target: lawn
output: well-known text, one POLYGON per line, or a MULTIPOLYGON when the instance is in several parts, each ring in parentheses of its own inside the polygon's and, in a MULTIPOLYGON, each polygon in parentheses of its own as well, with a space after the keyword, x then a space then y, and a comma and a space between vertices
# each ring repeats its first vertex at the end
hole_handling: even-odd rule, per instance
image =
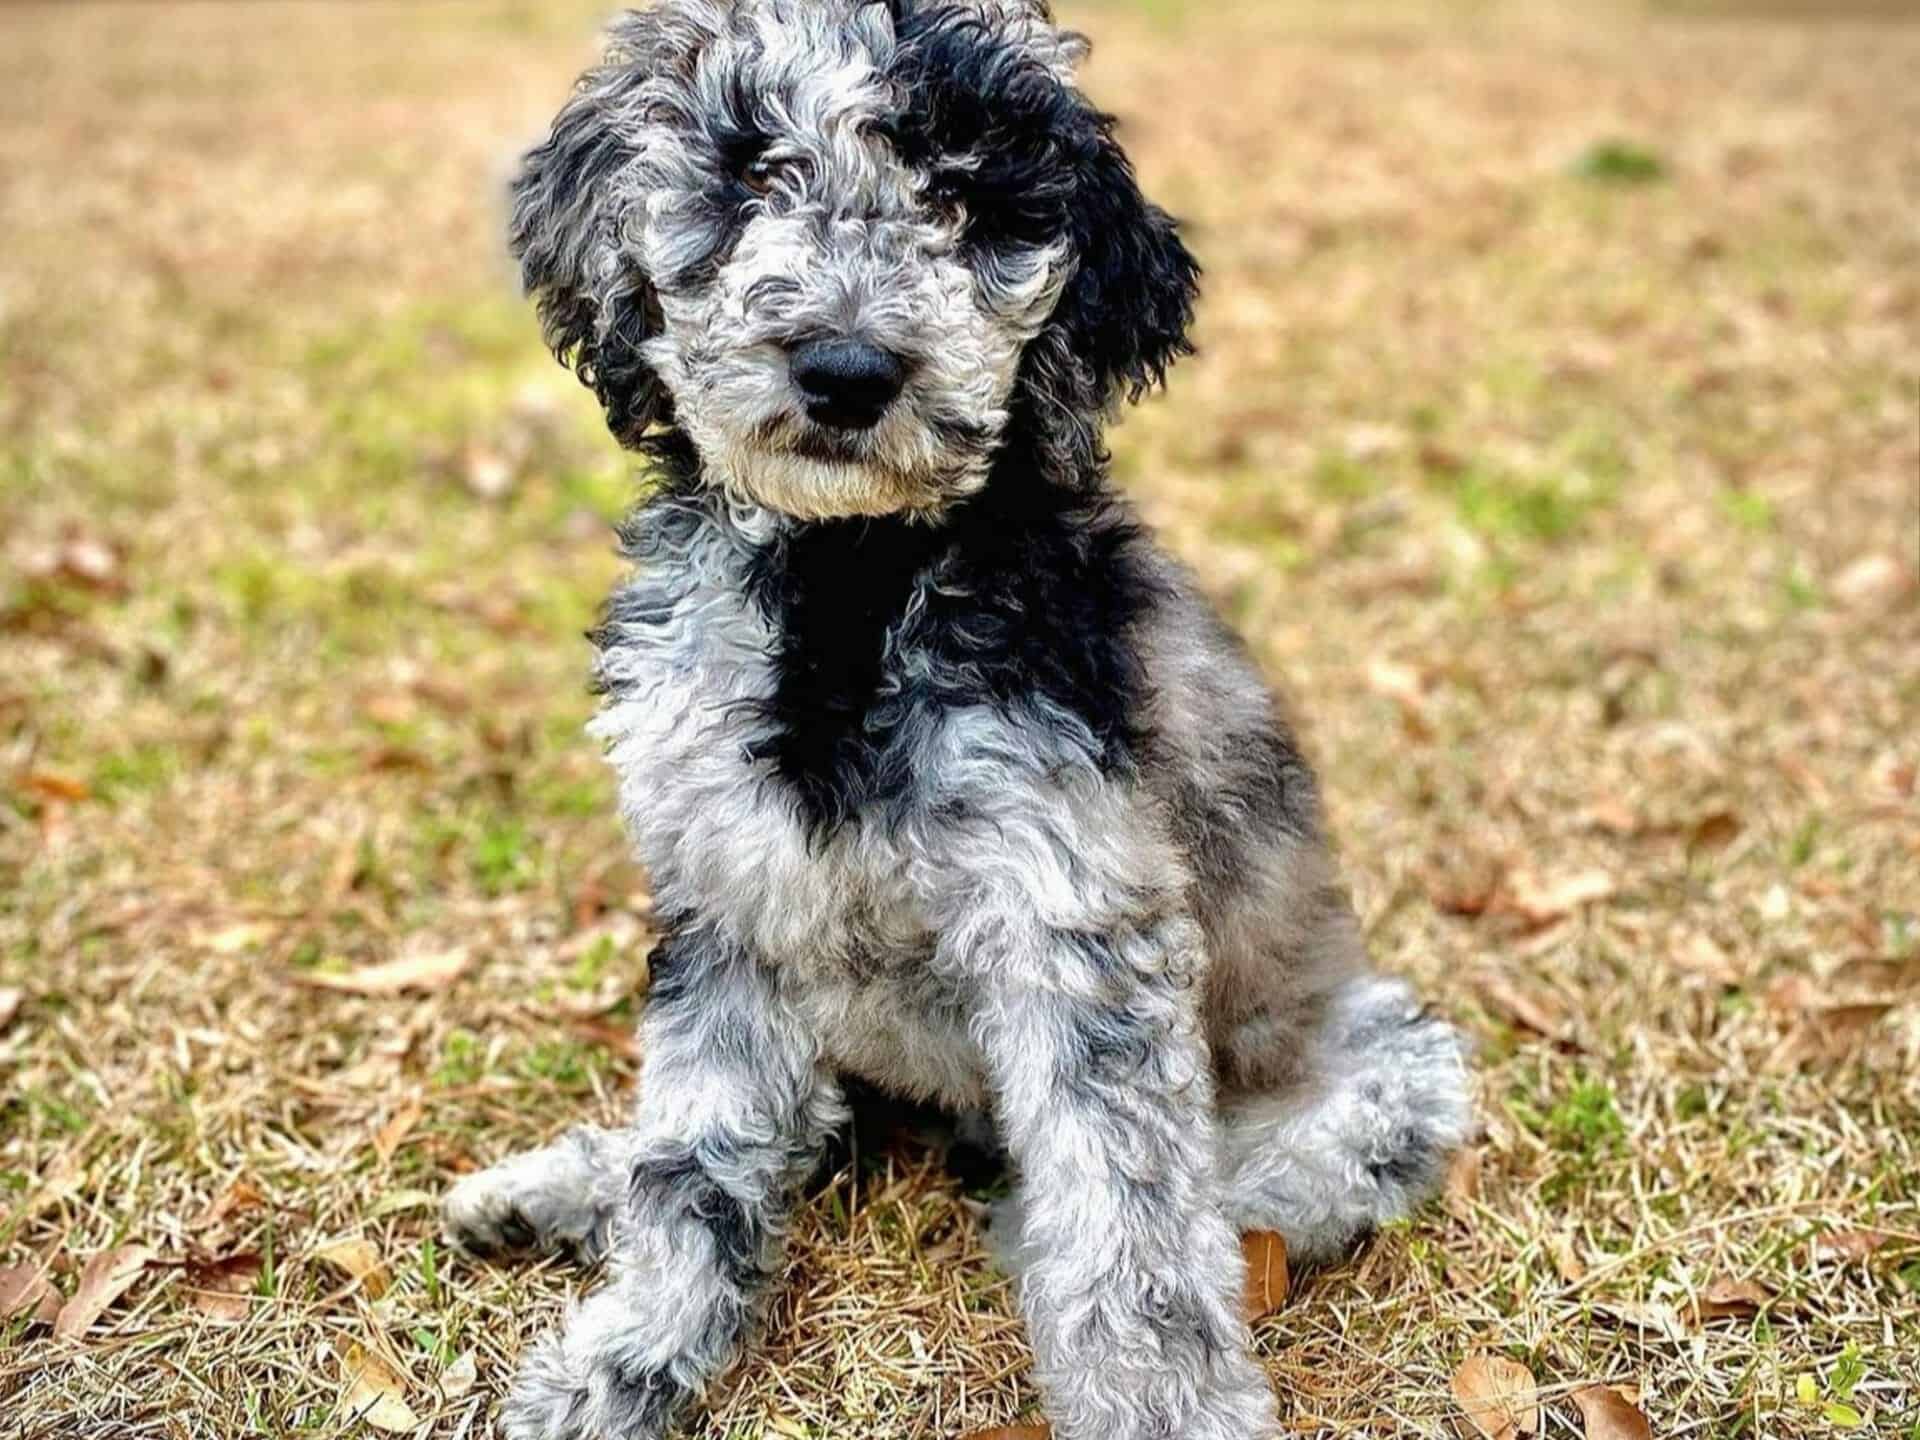
MULTIPOLYGON (((1099 43, 1087 77, 1209 270, 1196 357, 1114 435, 1117 473, 1296 699, 1372 949, 1474 1035, 1484 1133, 1428 1212, 1295 1283, 1256 1333, 1290 1427, 1300 1435, 1474 1435, 1450 1381, 1476 1352, 1523 1364, 1539 1388, 1541 1435, 1583 1434, 1572 1391, 1600 1381, 1628 1390, 1662 1437, 1920 1436, 1920 127, 1920 25, 1898 14, 1809 22, 1810 6, 1448 4, 1156 3, 1072 7, 1099 43)), ((623 1105, 652 936, 645 879, 627 859, 587 719, 585 630, 617 570, 608 529, 638 483, 577 385, 544 354, 502 254, 499 184, 591 53, 593 4, 181 4, 0 4, 0 1313, 0 1431, 17 1438, 483 1432, 525 1338, 552 1323, 579 1275, 466 1261, 435 1244, 435 1200, 457 1174, 623 1105)), ((871 1146, 804 1210, 767 1348, 693 1433, 713 1440, 950 1437, 1033 1413, 1024 1336, 965 1194, 923 1147, 871 1146)))

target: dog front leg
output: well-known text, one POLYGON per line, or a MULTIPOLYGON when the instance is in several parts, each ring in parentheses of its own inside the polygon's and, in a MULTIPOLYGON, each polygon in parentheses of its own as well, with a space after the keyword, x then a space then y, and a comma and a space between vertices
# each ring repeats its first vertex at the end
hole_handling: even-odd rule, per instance
POLYGON ((623 1193, 615 1206, 608 1282, 570 1313, 563 1332, 543 1338, 527 1358, 504 1410, 504 1429, 513 1440, 656 1440, 736 1360, 762 1315, 768 1282, 779 1269, 790 1205, 844 1113, 837 1087, 821 1065, 814 1038, 776 995, 769 973, 740 948, 703 933, 677 935, 656 953, 652 986, 641 1031, 643 1059, 637 1115, 628 1140, 623 1193))
POLYGON ((1023 1301, 1056 1440, 1261 1440, 1278 1434, 1273 1393, 1254 1358, 1242 1311, 1243 1263, 1236 1235, 1222 1212, 1210 1064, 1199 1021, 1195 929, 1180 919, 1106 934, 1032 932, 990 968, 980 1027, 999 1118, 1018 1174, 1023 1222, 1019 1253, 1023 1301))

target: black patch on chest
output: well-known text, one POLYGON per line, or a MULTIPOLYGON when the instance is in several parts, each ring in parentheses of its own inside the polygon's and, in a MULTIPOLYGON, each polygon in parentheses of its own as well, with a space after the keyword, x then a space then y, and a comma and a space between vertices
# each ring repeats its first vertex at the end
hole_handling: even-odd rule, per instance
POLYGON ((936 526, 889 518, 806 525, 759 553, 748 583, 775 633, 776 691, 763 709, 772 731, 756 751, 791 788, 804 820, 822 837, 855 816, 897 819, 921 740, 949 709, 984 704, 1051 732, 1037 751, 1085 750, 1104 771, 1130 767, 1143 739, 1136 730, 1146 683, 1131 631, 1154 591, 1136 557, 1137 529, 1111 502, 1024 475, 1004 475, 936 526))

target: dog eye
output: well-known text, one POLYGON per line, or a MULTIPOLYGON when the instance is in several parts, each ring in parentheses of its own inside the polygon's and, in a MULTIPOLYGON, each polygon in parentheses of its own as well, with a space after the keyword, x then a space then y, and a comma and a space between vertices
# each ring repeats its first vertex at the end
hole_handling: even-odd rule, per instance
POLYGON ((779 158, 761 154, 742 167, 738 176, 741 185, 754 196, 766 196, 784 181, 790 181, 803 177, 806 172, 805 162, 795 158, 779 158))

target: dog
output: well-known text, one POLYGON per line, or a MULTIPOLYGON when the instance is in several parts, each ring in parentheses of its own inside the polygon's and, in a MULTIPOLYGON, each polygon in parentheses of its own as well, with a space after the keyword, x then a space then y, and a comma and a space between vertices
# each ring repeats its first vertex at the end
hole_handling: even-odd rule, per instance
POLYGON ((1261 1440, 1281 1428, 1242 1310, 1241 1230, 1277 1230, 1298 1261, 1330 1258, 1427 1195, 1470 1123, 1462 1042, 1398 982, 1373 972, 1325 843, 1315 777, 1248 653, 1110 485, 1102 429, 1187 352, 1199 271, 1173 220, 1144 197, 1114 127, 1073 82, 1086 42, 1056 25, 1042 0, 665 0, 624 18, 514 182, 510 238, 548 343, 598 396, 614 436, 650 459, 653 487, 620 532, 632 569, 596 632, 597 720, 662 928, 642 1023, 638 1105, 627 1128, 583 1130, 458 1182, 444 1204, 448 1234, 473 1251, 529 1246, 606 1259, 606 1281, 526 1356, 501 1418, 513 1440, 663 1436, 743 1354, 764 1311, 795 1197, 845 1117, 848 1082, 987 1119, 1016 1183, 1007 1246, 1057 1440, 1261 1440))

